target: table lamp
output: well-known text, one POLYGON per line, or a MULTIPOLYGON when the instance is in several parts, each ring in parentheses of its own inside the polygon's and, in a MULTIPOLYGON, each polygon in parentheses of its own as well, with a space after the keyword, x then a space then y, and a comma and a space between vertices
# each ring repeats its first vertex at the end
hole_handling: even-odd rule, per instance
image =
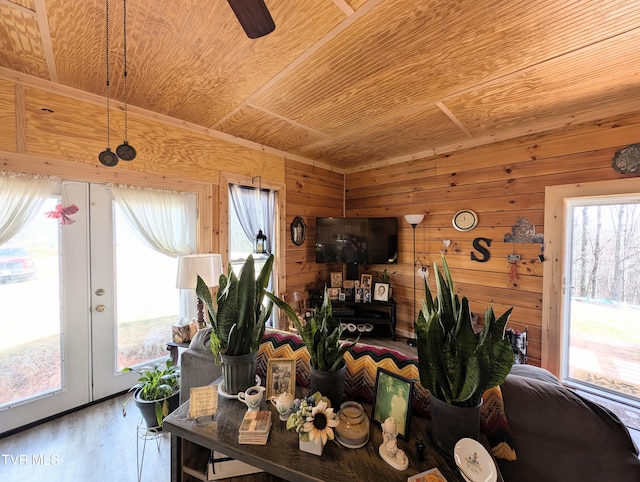
MULTIPOLYGON (((179 257, 176 288, 183 289, 191 289, 195 290, 197 285, 197 276, 201 277, 208 287, 213 287, 218 286, 220 274, 223 274, 222 259, 220 254, 194 254, 179 257)), ((197 321, 199 329, 205 327, 203 302, 198 296, 197 303, 197 321)))

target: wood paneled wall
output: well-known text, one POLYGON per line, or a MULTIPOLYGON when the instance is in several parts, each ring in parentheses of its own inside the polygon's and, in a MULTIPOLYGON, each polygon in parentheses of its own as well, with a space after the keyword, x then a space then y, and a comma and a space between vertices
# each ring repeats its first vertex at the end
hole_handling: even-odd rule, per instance
MULTIPOLYGON (((99 105, 93 97, 73 98, 71 93, 63 95, 53 92, 50 85, 43 82, 40 88, 0 79, 0 169, 46 174, 74 180, 102 183, 115 182, 192 192, 199 194, 199 250, 204 252, 221 250, 220 236, 227 236, 220 229, 220 216, 227 214, 220 211, 220 172, 232 173, 239 176, 262 176, 267 186, 270 182, 281 186, 284 182, 284 154, 276 154, 219 138, 202 129, 149 113, 142 115, 129 113, 128 126, 128 140, 137 150, 137 158, 131 162, 120 162, 116 167, 108 168, 100 165, 96 156, 106 148, 106 107, 99 105)), ((123 112, 117 103, 112 103, 111 116, 111 149, 115 149, 123 140, 123 112)))
MULTIPOLYGON (((469 297, 473 312, 482 312, 491 301, 498 316, 509 307, 515 306, 508 326, 521 330, 529 327, 529 363, 541 365, 541 351, 543 265, 538 256, 544 255, 541 244, 505 243, 504 237, 521 216, 534 223, 536 232, 544 234, 544 208, 545 186, 618 179, 630 176, 618 174, 611 166, 612 157, 619 148, 640 141, 640 114, 617 117, 555 131, 547 134, 527 137, 445 155, 396 164, 376 169, 346 174, 345 216, 398 216, 400 229, 398 273, 392 279, 393 295, 398 304, 399 331, 405 334, 412 334, 414 278, 412 228, 402 219, 405 214, 425 214, 425 219, 416 229, 417 259, 430 267, 445 253, 458 292, 469 297), (461 233, 453 228, 451 222, 453 214, 463 208, 474 209, 479 215, 479 226, 471 232, 461 233), (490 238, 490 259, 485 262, 472 261, 471 253, 482 256, 473 246, 474 238, 490 238), (510 278, 510 265, 506 258, 511 252, 522 256, 515 268, 518 278, 510 278), (451 240, 450 246, 445 249, 442 240, 451 240)), ((422 280, 418 279, 416 306, 418 310, 423 291, 422 280)), ((433 284, 433 268, 428 279, 433 284)), ((371 270, 383 269, 372 265, 371 270)))
POLYGON ((299 246, 294 245, 288 230, 286 238, 286 277, 287 285, 286 292, 310 290, 317 288, 322 288, 329 279, 330 271, 340 270, 342 266, 338 265, 315 264, 315 223, 316 217, 343 216, 344 210, 344 175, 336 172, 287 159, 285 163, 285 181, 287 189, 287 228, 296 216, 302 217, 306 225, 306 238, 303 244, 299 246))

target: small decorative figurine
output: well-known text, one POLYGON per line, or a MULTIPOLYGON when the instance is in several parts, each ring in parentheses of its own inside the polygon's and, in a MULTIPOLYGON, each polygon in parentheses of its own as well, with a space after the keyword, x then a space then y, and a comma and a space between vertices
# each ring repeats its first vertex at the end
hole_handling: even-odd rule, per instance
POLYGON ((379 453, 383 460, 396 469, 401 471, 408 468, 409 462, 405 452, 397 447, 397 426, 393 417, 388 417, 382 425, 383 441, 379 448, 379 453))

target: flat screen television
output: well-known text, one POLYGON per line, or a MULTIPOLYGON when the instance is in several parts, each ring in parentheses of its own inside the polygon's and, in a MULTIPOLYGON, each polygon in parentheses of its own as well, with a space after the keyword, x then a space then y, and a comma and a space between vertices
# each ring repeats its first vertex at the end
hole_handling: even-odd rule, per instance
POLYGON ((397 263, 397 218, 393 217, 369 218, 316 218, 316 263, 390 264, 397 263))

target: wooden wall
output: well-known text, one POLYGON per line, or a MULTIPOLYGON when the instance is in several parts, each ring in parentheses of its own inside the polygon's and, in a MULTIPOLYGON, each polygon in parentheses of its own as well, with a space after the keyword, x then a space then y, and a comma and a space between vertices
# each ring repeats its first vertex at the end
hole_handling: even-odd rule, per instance
POLYGON ((333 171, 287 159, 285 165, 285 182, 287 189, 287 228, 296 216, 302 217, 307 227, 305 242, 297 247, 291 240, 290 231, 286 236, 286 265, 287 291, 311 291, 316 288, 322 288, 329 279, 330 271, 340 270, 342 265, 315 264, 315 217, 343 216, 344 210, 344 175, 333 171))
MULTIPOLYGON (((430 267, 439 259, 442 251, 446 256, 458 291, 468 297, 473 312, 482 312, 492 301, 495 313, 500 314, 510 306, 515 306, 508 326, 518 329, 529 328, 530 338, 529 351, 530 363, 541 365, 541 351, 543 265, 538 256, 542 254, 540 244, 504 243, 504 237, 522 215, 535 224, 535 232, 544 234, 544 208, 545 186, 626 178, 611 167, 612 156, 620 147, 640 141, 640 114, 617 117, 568 128, 541 135, 526 137, 444 155, 354 172, 346 174, 346 216, 398 216, 400 229, 398 273, 392 279, 393 296, 398 303, 399 331, 411 335, 413 314, 413 259, 412 228, 402 219, 405 214, 425 214, 425 220, 416 228, 417 258, 430 267), (474 209, 479 215, 479 226, 471 232, 461 233, 452 228, 451 220, 454 213, 463 208, 474 209), (472 251, 480 258, 482 254, 473 248, 473 240, 479 237, 490 239, 490 260, 482 263, 471 260, 472 251), (522 260, 516 264, 517 279, 510 279, 510 265, 506 258, 509 253, 519 254, 522 260), (446 250, 443 245, 443 239, 452 241, 446 250)), ((417 302, 418 310, 423 288, 422 281, 418 279, 417 302)), ((433 269, 428 279, 433 282, 433 269)), ((371 270, 383 268, 374 265, 371 270)))

